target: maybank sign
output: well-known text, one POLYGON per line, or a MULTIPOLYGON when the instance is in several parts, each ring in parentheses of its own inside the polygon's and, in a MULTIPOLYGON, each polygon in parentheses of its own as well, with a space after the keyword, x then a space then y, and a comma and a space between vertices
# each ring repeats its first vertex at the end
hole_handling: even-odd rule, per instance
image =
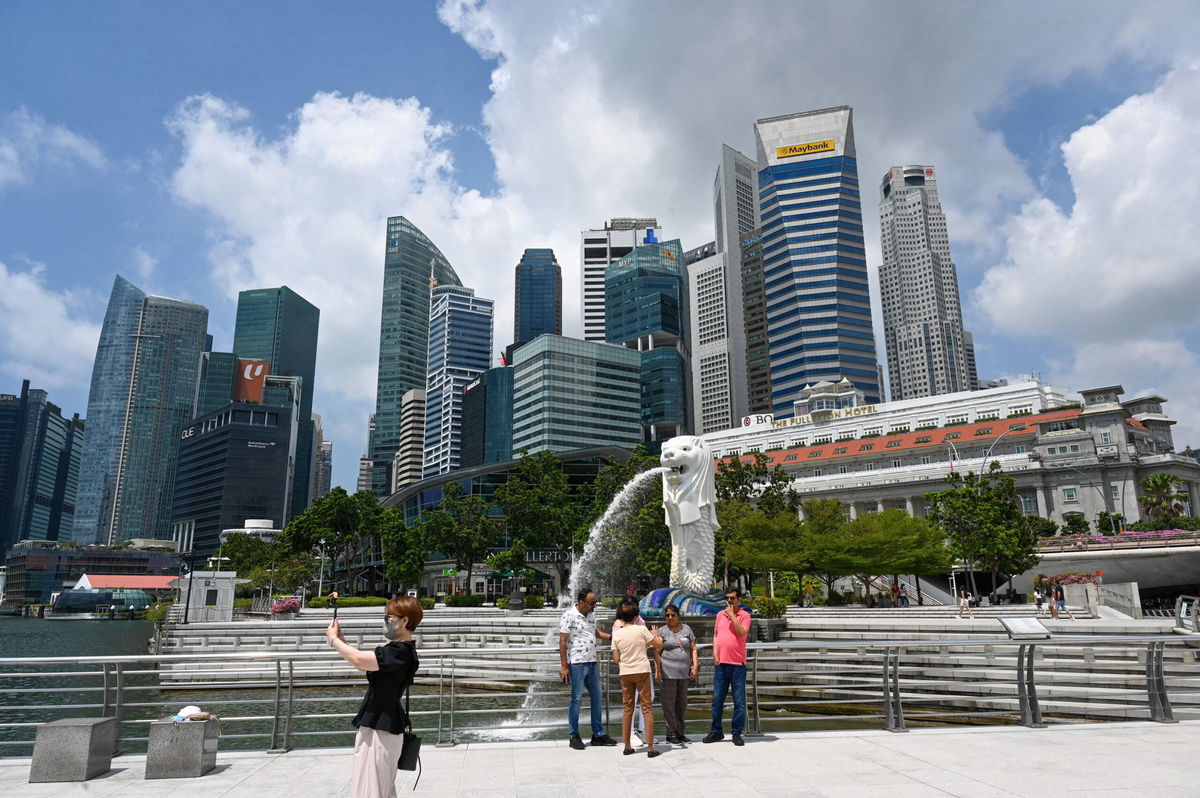
POLYGON ((835 140, 825 140, 781 147, 776 148, 776 158, 787 158, 808 155, 825 152, 832 152, 836 149, 835 140))

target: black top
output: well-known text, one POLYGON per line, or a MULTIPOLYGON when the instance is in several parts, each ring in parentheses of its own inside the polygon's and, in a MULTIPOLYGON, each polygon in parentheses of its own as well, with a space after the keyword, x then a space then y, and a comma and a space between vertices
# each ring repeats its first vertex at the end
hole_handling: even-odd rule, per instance
POLYGON ((412 681, 419 666, 414 641, 391 642, 374 650, 380 670, 367 672, 369 687, 362 704, 351 724, 355 727, 363 726, 399 735, 409 724, 407 714, 401 704, 401 698, 412 681))

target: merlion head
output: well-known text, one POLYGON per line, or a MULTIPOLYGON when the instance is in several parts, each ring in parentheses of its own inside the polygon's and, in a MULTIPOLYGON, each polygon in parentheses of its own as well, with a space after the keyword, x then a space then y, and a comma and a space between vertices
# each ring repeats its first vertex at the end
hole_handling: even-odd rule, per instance
POLYGON ((670 470, 664 474, 664 482, 681 503, 688 503, 698 507, 715 503, 714 464, 708 447, 701 438, 694 436, 680 436, 668 440, 663 444, 660 457, 661 464, 670 470))

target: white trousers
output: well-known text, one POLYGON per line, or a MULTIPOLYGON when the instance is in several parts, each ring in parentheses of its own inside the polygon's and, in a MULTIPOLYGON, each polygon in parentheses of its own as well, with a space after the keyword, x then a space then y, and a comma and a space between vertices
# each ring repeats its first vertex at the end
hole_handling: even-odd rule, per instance
POLYGON ((396 784, 397 764, 403 745, 403 736, 360 726, 356 735, 353 759, 352 798, 397 798, 396 784))

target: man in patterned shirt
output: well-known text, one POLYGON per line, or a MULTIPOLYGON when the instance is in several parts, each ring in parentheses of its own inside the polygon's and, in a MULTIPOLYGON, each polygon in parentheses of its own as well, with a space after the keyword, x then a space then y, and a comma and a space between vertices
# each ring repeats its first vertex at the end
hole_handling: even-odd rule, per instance
POLYGON ((579 715, 585 685, 589 695, 592 731, 591 746, 614 746, 618 743, 605 733, 602 724, 602 704, 600 678, 596 654, 596 638, 610 640, 612 636, 597 629, 593 611, 598 600, 591 588, 584 587, 578 592, 576 604, 563 613, 560 623, 559 649, 561 665, 560 678, 571 685, 571 701, 569 707, 570 747, 577 750, 586 748, 579 734, 579 715))

